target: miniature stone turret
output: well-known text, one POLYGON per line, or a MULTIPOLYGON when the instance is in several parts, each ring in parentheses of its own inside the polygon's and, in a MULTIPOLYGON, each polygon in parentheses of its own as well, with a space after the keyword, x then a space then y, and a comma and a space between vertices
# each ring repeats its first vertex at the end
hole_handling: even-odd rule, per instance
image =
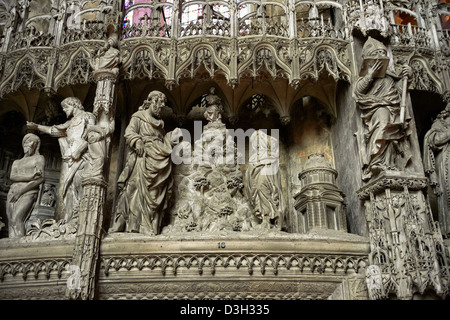
POLYGON ((294 206, 298 214, 299 230, 305 233, 314 228, 320 228, 336 230, 347 231, 345 211, 344 194, 336 185, 337 171, 332 168, 330 164, 326 161, 323 153, 316 153, 309 156, 305 164, 304 169, 299 175, 301 183, 301 191, 294 196, 295 200, 294 206))

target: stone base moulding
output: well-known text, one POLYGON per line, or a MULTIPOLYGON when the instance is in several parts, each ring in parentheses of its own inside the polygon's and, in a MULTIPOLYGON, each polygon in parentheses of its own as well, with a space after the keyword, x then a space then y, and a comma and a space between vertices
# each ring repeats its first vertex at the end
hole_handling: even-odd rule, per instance
MULTIPOLYGON (((225 237, 201 234, 194 240, 191 235, 185 239, 163 236, 150 237, 139 234, 112 234, 103 239, 100 249, 99 272, 96 285, 97 299, 277 299, 282 300, 335 299, 356 300, 368 298, 365 280, 365 269, 368 264, 369 243, 367 238, 338 231, 313 230, 307 234, 290 234, 279 232, 270 233, 264 237, 256 235, 229 235, 225 237)), ((15 242, 5 239, 0 241, 1 254, 0 261, 0 299, 67 299, 64 295, 70 277, 75 277, 70 269, 73 245, 73 241, 26 243, 15 242)))

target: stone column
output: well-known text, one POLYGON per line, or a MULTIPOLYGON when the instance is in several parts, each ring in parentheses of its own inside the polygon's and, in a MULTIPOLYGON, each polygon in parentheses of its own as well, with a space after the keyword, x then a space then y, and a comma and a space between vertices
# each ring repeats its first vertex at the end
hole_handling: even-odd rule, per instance
POLYGON ((400 299, 411 299, 415 293, 423 294, 426 289, 432 289, 436 294, 444 296, 448 290, 449 280, 448 258, 438 224, 434 222, 426 195, 427 179, 421 174, 396 171, 386 171, 359 190, 358 195, 365 205, 365 214, 368 224, 371 251, 369 255, 369 266, 366 277, 370 299, 387 299, 391 294, 400 299))
POLYGON ((96 275, 96 268, 99 251, 103 218, 103 212, 106 198, 109 162, 111 152, 110 148, 111 136, 114 130, 114 118, 116 99, 116 93, 117 69, 96 70, 93 75, 97 83, 97 88, 94 106, 94 113, 97 117, 97 124, 92 127, 88 136, 89 148, 87 164, 83 176, 83 189, 80 202, 79 217, 79 222, 72 262, 80 270, 80 286, 73 288, 68 288, 65 295, 70 299, 81 299, 85 300, 94 298, 96 275))

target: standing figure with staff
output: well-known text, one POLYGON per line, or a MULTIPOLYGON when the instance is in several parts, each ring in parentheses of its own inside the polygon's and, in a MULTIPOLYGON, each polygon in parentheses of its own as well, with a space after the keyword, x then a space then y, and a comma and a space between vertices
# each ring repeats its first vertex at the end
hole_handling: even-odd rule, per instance
POLYGON ((362 54, 363 60, 359 78, 355 84, 354 97, 360 110, 364 128, 359 140, 362 145, 363 171, 363 180, 366 181, 378 175, 382 172, 390 170, 397 171, 405 169, 411 158, 408 136, 412 133, 409 124, 410 118, 406 107, 407 89, 412 77, 412 69, 408 66, 403 66, 399 75, 395 75, 388 70, 389 59, 385 45, 379 41, 369 37, 364 46, 362 54))

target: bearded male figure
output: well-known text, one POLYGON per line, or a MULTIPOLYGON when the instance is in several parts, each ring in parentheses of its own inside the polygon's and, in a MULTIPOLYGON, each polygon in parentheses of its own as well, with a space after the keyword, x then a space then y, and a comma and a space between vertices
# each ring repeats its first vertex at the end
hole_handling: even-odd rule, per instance
POLYGON ((446 239, 450 237, 450 104, 448 104, 446 109, 441 112, 437 117, 429 131, 425 134, 424 141, 424 169, 430 181, 430 183, 437 198, 438 206, 438 215, 441 231, 446 239))
POLYGON ((173 179, 172 172, 171 152, 176 143, 175 138, 172 142, 172 135, 177 138, 182 135, 176 130, 165 134, 164 121, 159 118, 160 112, 166 101, 165 95, 158 91, 152 91, 137 112, 133 114, 125 132, 125 140, 130 150, 127 156, 127 162, 118 180, 119 194, 116 207, 116 215, 110 232, 132 232, 155 235, 160 233, 161 222, 172 192, 173 179))
POLYGON ((88 127, 95 124, 96 120, 92 113, 84 111, 84 107, 79 99, 75 97, 67 97, 61 103, 61 107, 68 117, 68 121, 62 124, 50 126, 41 125, 31 122, 27 122, 27 129, 36 130, 54 137, 58 137, 63 163, 62 173, 64 182, 62 194, 65 207, 64 221, 68 222, 77 217, 82 189, 82 177, 86 159, 88 155, 88 143, 86 139, 89 131, 88 127))

